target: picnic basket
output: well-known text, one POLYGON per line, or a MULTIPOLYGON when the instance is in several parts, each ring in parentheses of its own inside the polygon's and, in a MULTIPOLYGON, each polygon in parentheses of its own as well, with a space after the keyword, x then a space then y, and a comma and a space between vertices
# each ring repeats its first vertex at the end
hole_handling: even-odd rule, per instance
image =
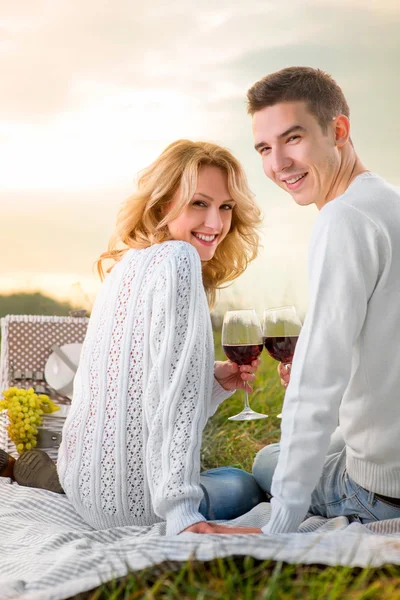
MULTIPOLYGON (((59 347, 65 344, 83 342, 86 332, 89 319, 85 316, 64 316, 8 315, 1 320, 0 392, 10 387, 32 387, 38 391, 49 394, 55 403, 59 403, 62 410, 51 415, 44 415, 38 438, 38 446, 49 454, 52 459, 56 461, 61 436, 61 432, 68 410, 69 400, 48 388, 44 379, 45 364, 51 353, 54 345, 59 347)), ((8 419, 6 411, 0 411, 0 448, 17 458, 18 454, 7 433, 8 419)), ((77 311, 79 315, 86 311, 77 311)))

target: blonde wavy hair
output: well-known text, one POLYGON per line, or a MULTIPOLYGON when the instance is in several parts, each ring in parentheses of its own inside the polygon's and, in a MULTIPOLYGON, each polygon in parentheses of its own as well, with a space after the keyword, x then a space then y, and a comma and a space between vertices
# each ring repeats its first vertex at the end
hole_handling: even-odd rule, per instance
POLYGON ((226 148, 209 142, 194 142, 187 140, 178 140, 168 146, 155 161, 138 174, 137 191, 122 204, 117 217, 116 228, 110 239, 107 251, 102 253, 96 263, 99 276, 104 279, 103 261, 109 259, 115 262, 107 269, 108 273, 129 248, 143 248, 172 239, 168 229, 168 223, 177 217, 184 209, 195 193, 199 169, 206 165, 216 166, 226 173, 229 192, 235 203, 230 231, 218 246, 212 259, 202 264, 203 282, 210 306, 214 305, 217 289, 237 278, 258 254, 259 238, 257 227, 261 220, 261 213, 248 186, 246 177, 242 166, 226 148), (179 188, 180 200, 171 211, 166 210, 179 188))

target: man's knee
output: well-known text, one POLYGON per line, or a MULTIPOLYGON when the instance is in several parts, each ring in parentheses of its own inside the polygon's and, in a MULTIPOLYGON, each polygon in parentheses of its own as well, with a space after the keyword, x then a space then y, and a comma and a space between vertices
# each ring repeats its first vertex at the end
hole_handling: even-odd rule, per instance
POLYGON ((273 475, 278 461, 280 447, 278 442, 267 446, 258 452, 254 460, 252 472, 259 486, 266 492, 270 492, 273 475))

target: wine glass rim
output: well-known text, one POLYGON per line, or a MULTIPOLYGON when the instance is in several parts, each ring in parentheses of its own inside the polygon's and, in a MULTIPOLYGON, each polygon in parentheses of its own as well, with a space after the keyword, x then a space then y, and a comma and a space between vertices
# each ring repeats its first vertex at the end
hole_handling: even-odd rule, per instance
POLYGON ((272 321, 273 323, 277 323, 277 320, 282 319, 282 318, 293 324, 301 328, 303 325, 302 320, 299 315, 295 306, 293 305, 286 305, 277 307, 273 308, 263 310, 262 322, 263 332, 268 321, 272 321), (286 312, 287 318, 285 319, 285 314, 279 314, 279 312, 288 309, 292 310, 292 314, 290 315, 286 312))
POLYGON ((295 305, 280 305, 282 306, 278 306, 264 309, 264 312, 270 311, 274 311, 284 309, 293 309, 297 312, 295 305))
POLYGON ((256 312, 256 309, 252 308, 246 308, 244 309, 234 309, 226 311, 225 312, 224 314, 241 312, 256 312))

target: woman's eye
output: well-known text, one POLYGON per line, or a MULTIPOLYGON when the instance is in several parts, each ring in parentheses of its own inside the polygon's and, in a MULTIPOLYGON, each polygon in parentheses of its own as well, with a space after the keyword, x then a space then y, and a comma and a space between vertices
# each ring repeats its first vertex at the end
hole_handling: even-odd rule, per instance
POLYGON ((224 210, 233 210, 233 205, 225 204, 223 206, 222 204, 220 208, 224 210))
POLYGON ((197 200, 193 202, 194 207, 195 206, 205 207, 208 205, 203 201, 197 200))

